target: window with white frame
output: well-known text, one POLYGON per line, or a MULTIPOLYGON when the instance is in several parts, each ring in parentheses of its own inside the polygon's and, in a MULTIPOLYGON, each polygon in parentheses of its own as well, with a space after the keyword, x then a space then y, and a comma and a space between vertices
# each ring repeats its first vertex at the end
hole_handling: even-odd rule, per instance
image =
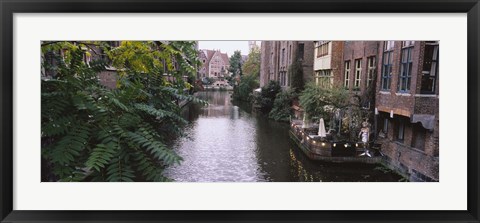
POLYGON ((86 64, 89 66, 92 59, 91 52, 88 50, 86 50, 83 54, 83 60, 85 63, 86 64))
POLYGON ((410 47, 414 45, 415 41, 402 41, 402 48, 406 47, 410 47))
POLYGON ((355 77, 354 86, 354 90, 360 90, 361 77, 362 65, 361 67, 362 59, 356 59, 355 62, 355 77))
POLYGON ((394 49, 394 45, 395 41, 384 41, 384 51, 390 51, 394 49))
POLYGON ((347 90, 349 88, 349 84, 350 70, 350 61, 345 61, 345 65, 344 80, 344 86, 347 90))
POLYGON ((331 88, 333 85, 333 78, 331 74, 331 70, 329 69, 327 70, 319 70, 315 72, 316 74, 316 84, 319 86, 326 88, 331 88))
POLYGON ((329 46, 331 42, 332 41, 319 41, 315 43, 317 44, 316 48, 317 53, 317 58, 320 57, 325 56, 329 54, 329 46))
POLYGON ((370 87, 372 84, 374 80, 376 69, 376 57, 374 56, 372 56, 367 58, 367 70, 368 68, 367 75, 367 81, 366 83, 367 87, 370 87))

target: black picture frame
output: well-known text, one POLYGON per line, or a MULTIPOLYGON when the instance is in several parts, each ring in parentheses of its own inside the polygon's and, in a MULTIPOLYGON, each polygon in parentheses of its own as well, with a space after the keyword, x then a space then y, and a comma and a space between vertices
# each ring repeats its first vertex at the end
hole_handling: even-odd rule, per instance
POLYGON ((271 222, 275 221, 286 222, 369 222, 378 221, 413 222, 479 222, 479 160, 478 144, 479 80, 479 19, 480 5, 478 0, 407 0, 403 1, 393 0, 339 0, 335 1, 325 0, 305 0, 301 1, 289 0, 233 0, 229 1, 213 0, 92 0, 79 1, 55 0, 1 0, 1 53, 0 98, 1 102, 0 137, 0 216, 1 222, 170 222, 271 222), (13 148, 13 50, 13 13, 82 13, 80 12, 101 13, 136 13, 171 12, 188 13, 192 12, 233 13, 267 13, 284 12, 305 13, 309 12, 362 13, 467 13, 468 29, 468 170, 468 202, 466 211, 212 211, 60 211, 29 211, 13 210, 13 162, 12 158, 13 148))

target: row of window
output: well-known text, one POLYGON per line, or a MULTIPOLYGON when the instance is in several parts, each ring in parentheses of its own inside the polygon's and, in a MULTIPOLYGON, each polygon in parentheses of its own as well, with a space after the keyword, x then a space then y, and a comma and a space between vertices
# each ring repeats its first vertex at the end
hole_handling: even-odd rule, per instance
MULTIPOLYGON (((304 58, 304 43, 298 43, 297 48, 297 57, 299 60, 303 60, 304 58)), ((282 48, 281 55, 281 62, 284 66, 287 62, 286 59, 287 59, 286 54, 286 49, 284 48, 282 48)), ((290 61, 292 58, 292 47, 290 44, 289 49, 289 55, 290 61)), ((273 60, 273 53, 271 53, 271 57, 273 60)))
MULTIPOLYGON (((366 87, 370 86, 374 80, 374 78, 376 70, 376 56, 372 56, 367 58, 367 74, 366 87)), ((361 84, 362 63, 362 59, 355 59, 354 61, 355 65, 354 76, 354 84, 353 89, 356 90, 360 90, 361 84)), ((345 60, 344 79, 344 87, 348 89, 349 88, 350 76, 351 69, 350 66, 350 60, 346 61, 345 60)))
MULTIPOLYGON (((279 71, 278 74, 278 80, 281 86, 289 86, 289 84, 287 78, 287 71, 279 71)), ((302 60, 304 59, 304 45, 305 47, 304 43, 298 43, 297 48, 297 59, 302 60)), ((287 63, 286 47, 281 49, 280 59, 280 63, 285 66, 287 63)), ((269 65, 271 70, 273 70, 274 58, 274 53, 272 52, 271 51, 270 60, 271 61, 269 65)), ((290 45, 289 48, 289 58, 292 59, 292 45, 290 45)))
POLYGON ((227 66, 221 65, 212 65, 211 64, 210 69, 226 69, 227 66))
POLYGON ((316 79, 316 84, 322 87, 327 88, 333 86, 333 77, 330 69, 325 69, 327 70, 321 70, 315 71, 316 79))
MULTIPOLYGON (((426 41, 423 63, 421 86, 421 93, 428 94, 434 94, 436 89, 435 88, 436 81, 438 74, 438 43, 431 41, 426 41)), ((400 63, 398 83, 397 92, 409 92, 411 89, 411 85, 413 61, 412 56, 414 45, 414 41, 402 41, 402 45, 400 63)), ((382 67, 381 90, 387 91, 391 89, 391 79, 392 75, 394 41, 385 41, 384 47, 382 67)))
POLYGON ((316 49, 317 53, 316 51, 317 58, 320 57, 324 56, 329 54, 329 46, 331 41, 320 41, 315 44, 317 44, 316 49))
MULTIPOLYGON (((438 42, 434 41, 427 41, 425 47, 421 80, 421 93, 426 94, 435 94, 435 88, 436 80, 438 76, 438 42)), ((413 68, 413 49, 415 41, 402 41, 402 45, 399 70, 397 91, 403 93, 409 92, 411 88, 411 83, 413 68)), ((385 41, 383 49, 382 71, 381 82, 381 90, 386 91, 390 90, 391 86, 391 78, 393 74, 393 56, 395 41, 385 41)), ((348 89, 350 85, 352 69, 353 70, 353 90, 360 90, 362 82, 362 59, 354 59, 354 69, 351 68, 351 60, 344 61, 344 87, 348 89)), ((365 83, 367 88, 373 83, 376 72, 376 56, 367 57, 367 74, 365 83)), ((324 71, 316 71, 316 83, 323 86, 331 86, 331 74, 325 75, 324 71)), ((325 55, 328 51, 329 41, 321 41, 316 43, 317 51, 317 57, 325 55)))
POLYGON ((425 150, 425 142, 427 130, 419 123, 411 123, 405 118, 400 117, 393 119, 387 118, 389 117, 384 117, 383 122, 382 132, 385 134, 385 137, 389 138, 389 128, 390 123, 394 125, 392 127, 393 133, 391 136, 391 140, 393 140, 403 144, 406 144, 414 148, 421 150, 425 150), (405 137, 407 130, 409 135, 411 135, 411 141, 405 141, 405 137))

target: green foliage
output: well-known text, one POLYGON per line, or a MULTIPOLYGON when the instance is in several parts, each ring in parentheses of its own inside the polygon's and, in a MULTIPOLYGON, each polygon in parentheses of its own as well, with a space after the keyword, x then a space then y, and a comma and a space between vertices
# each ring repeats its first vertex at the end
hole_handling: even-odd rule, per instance
POLYGON ((242 67, 243 73, 251 75, 258 77, 260 76, 260 60, 261 58, 260 49, 256 48, 253 48, 249 53, 247 61, 246 60, 242 67))
POLYGON ((329 88, 323 88, 319 86, 315 85, 315 83, 309 83, 299 97, 301 106, 305 110, 307 117, 321 117, 325 119, 328 119, 336 109, 341 109, 349 106, 349 98, 348 91, 342 88, 337 87, 329 88))
POLYGON ((194 46, 191 42, 173 42, 169 43, 151 42, 134 42, 126 41, 116 48, 106 46, 104 42, 86 42, 97 48, 101 48, 118 69, 117 89, 108 89, 100 83, 97 74, 110 65, 100 57, 86 64, 83 59, 86 53, 92 53, 89 48, 81 47, 82 43, 76 42, 52 42, 42 43, 43 56, 53 52, 53 60, 44 58, 42 66, 43 70, 54 75, 42 79, 41 85, 42 166, 47 167, 47 172, 42 171, 42 179, 49 181, 168 181, 162 174, 164 168, 183 160, 176 153, 166 146, 167 141, 181 134, 181 128, 185 121, 179 114, 178 100, 192 100, 200 103, 204 102, 183 93, 189 86, 181 77, 196 73, 192 69, 197 61, 194 46), (164 72, 174 78, 167 81, 164 72), (63 57, 57 52, 63 51, 63 57))
POLYGON ((233 76, 239 75, 242 76, 242 59, 241 52, 237 50, 238 51, 234 51, 234 53, 230 58, 229 64, 230 62, 229 72, 231 72, 233 76))
POLYGON ((298 93, 304 90, 305 85, 303 77, 303 70, 302 63, 300 60, 296 59, 290 66, 288 72, 289 76, 291 79, 291 87, 294 92, 298 93))
POLYGON ((259 84, 256 76, 252 75, 245 75, 240 78, 240 82, 238 86, 235 86, 233 94, 233 99, 236 100, 244 101, 248 101, 248 102, 252 100, 252 94, 254 89, 258 88, 259 84))
POLYGON ((290 118, 293 113, 292 108, 291 108, 293 100, 296 96, 295 92, 288 90, 290 91, 283 91, 277 94, 275 99, 274 102, 273 107, 269 114, 269 118, 273 119, 277 121, 287 122, 290 121, 290 118))
POLYGON ((163 41, 122 41, 120 46, 112 49, 106 53, 112 59, 113 65, 118 71, 121 77, 135 75, 141 77, 148 82, 150 78, 159 78, 165 75, 171 76, 176 81, 164 81, 161 85, 175 87, 179 89, 188 88, 193 88, 192 83, 187 82, 182 78, 185 76, 195 79, 197 68, 202 64, 197 57, 197 52, 193 41, 175 41, 169 42, 163 41))
POLYGON ((254 103, 259 107, 260 111, 264 114, 269 114, 273 107, 274 101, 276 97, 277 94, 281 91, 281 87, 277 81, 270 80, 268 84, 263 87, 262 86, 261 93, 259 94, 254 96, 254 103))

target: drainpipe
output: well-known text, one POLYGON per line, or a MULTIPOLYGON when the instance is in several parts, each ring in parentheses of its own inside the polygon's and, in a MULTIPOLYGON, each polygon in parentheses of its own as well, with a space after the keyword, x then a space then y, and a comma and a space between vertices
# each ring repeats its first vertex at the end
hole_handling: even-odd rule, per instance
POLYGON ((374 132, 375 130, 374 137, 374 141, 378 140, 377 139, 378 133, 377 125, 378 126, 377 122, 379 111, 378 113, 378 108, 375 108, 374 121, 374 132))

